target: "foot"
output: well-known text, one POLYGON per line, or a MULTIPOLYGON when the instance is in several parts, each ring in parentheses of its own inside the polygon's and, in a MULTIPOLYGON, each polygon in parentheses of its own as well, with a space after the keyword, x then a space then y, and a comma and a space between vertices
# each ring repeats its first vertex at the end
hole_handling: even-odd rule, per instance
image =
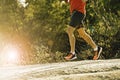
POLYGON ((93 60, 98 60, 102 51, 102 47, 98 47, 98 50, 93 52, 96 54, 94 55, 93 60))
POLYGON ((73 60, 77 59, 77 58, 76 54, 69 53, 65 58, 64 56, 65 60, 73 60))

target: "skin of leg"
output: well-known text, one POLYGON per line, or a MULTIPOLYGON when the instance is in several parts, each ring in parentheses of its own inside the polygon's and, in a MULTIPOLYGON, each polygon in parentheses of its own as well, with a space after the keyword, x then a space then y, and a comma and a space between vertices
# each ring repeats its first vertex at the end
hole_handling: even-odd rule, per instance
POLYGON ((85 32, 85 28, 80 28, 77 30, 79 34, 81 37, 82 38, 83 38, 94 50, 97 46, 90 36, 91 35, 89 35, 85 32))
POLYGON ((69 51, 74 52, 75 52, 75 38, 74 34, 75 28, 71 26, 68 26, 67 30, 66 31, 68 35, 69 39, 70 46, 71 50, 69 51))

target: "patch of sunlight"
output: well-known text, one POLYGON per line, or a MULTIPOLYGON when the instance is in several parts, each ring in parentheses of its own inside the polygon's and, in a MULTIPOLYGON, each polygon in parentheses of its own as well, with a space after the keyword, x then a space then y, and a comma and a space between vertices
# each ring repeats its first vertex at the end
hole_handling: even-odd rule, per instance
POLYGON ((11 44, 7 44, 9 45, 5 45, 5 46, 1 52, 0 57, 1 63, 4 65, 14 65, 19 63, 20 57, 19 58, 20 52, 19 50, 15 45, 11 44))

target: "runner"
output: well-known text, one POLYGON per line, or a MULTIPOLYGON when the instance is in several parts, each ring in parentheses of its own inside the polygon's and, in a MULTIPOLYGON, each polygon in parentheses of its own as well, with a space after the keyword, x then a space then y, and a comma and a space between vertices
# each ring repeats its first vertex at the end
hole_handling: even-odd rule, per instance
POLYGON ((94 51, 94 55, 93 60, 98 60, 101 52, 102 52, 102 47, 97 46, 93 40, 92 39, 90 35, 89 35, 85 32, 85 28, 83 23, 83 19, 84 20, 86 15, 86 11, 85 6, 86 8, 86 1, 88 0, 66 0, 66 3, 67 1, 70 5, 71 21, 70 19, 69 27, 67 29, 67 33, 69 37, 70 49, 70 53, 65 57, 63 57, 67 60, 73 60, 77 58, 75 51, 75 40, 74 31, 77 29, 78 32, 81 37, 82 38, 92 47, 94 51))

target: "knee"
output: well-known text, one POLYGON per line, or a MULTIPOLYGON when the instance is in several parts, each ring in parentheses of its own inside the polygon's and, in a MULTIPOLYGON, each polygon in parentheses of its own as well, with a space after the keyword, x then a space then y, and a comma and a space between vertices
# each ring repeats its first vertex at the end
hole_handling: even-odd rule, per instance
POLYGON ((78 32, 81 38, 84 38, 86 35, 86 33, 84 29, 78 29, 78 32))
POLYGON ((79 32, 80 37, 83 38, 85 37, 85 33, 79 32))
POLYGON ((73 34, 75 29, 71 27, 69 27, 66 29, 66 33, 69 34, 73 34))

